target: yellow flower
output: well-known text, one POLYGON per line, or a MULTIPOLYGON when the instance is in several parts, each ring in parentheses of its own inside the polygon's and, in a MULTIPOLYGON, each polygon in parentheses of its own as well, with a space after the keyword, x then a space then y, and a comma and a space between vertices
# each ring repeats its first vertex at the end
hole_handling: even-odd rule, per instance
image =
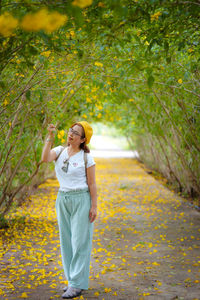
POLYGON ((51 53, 51 51, 45 51, 40 54, 46 57, 49 57, 51 53))
POLYGON ((105 293, 108 293, 112 291, 111 288, 105 288, 105 293))
POLYGON ((45 28, 43 29, 47 32, 50 33, 56 30, 65 24, 67 20, 67 16, 65 15, 63 15, 57 12, 53 12, 49 14, 48 21, 46 24, 45 28))
POLYGON ((98 297, 99 296, 99 292, 95 292, 94 295, 94 296, 98 297))
POLYGON ((84 8, 91 5, 93 1, 94 0, 75 0, 71 3, 75 6, 77 6, 81 8, 84 8))
POLYGON ((62 137, 65 135, 65 131, 64 130, 60 130, 59 133, 62 137))
POLYGON ((0 295, 3 295, 4 293, 4 292, 0 287, 0 295))
POLYGON ((28 296, 25 292, 21 294, 21 298, 28 298, 28 296))
POLYGON ((160 12, 158 12, 152 15, 151 16, 151 21, 158 20, 159 16, 163 13, 160 12))
POLYGON ((191 48, 187 50, 189 51, 188 52, 190 53, 194 51, 195 50, 191 48))
POLYGON ((85 114, 83 114, 82 117, 86 119, 87 119, 87 115, 85 114))
POLYGON ((18 24, 18 20, 16 19, 10 14, 6 12, 4 14, 0 15, 0 34, 5 37, 10 36, 12 33, 15 28, 16 30, 16 28, 18 24))
POLYGON ((42 9, 35 13, 30 13, 24 16, 24 17, 22 20, 21 25, 22 29, 26 30, 27 31, 38 31, 45 28, 48 21, 48 12, 46 9, 42 9))
POLYGON ((100 112, 97 116, 98 119, 99 117, 99 120, 102 116, 102 114, 100 112))
MULTIPOLYGON (((95 86, 92 88, 92 92, 96 92, 99 88, 95 86)), ((101 64, 100 62, 101 66, 104 66, 101 64)))
POLYGON ((7 106, 9 102, 6 98, 3 103, 3 106, 7 106))
POLYGON ((103 67, 103 64, 99 62, 95 62, 94 65, 96 66, 103 67))
POLYGON ((105 7, 105 4, 103 2, 99 2, 98 5, 98 7, 105 7))
POLYGON ((71 37, 74 37, 75 35, 75 34, 74 30, 71 30, 70 33, 71 37))
POLYGON ((90 98, 88 97, 86 97, 86 101, 87 103, 91 103, 92 102, 90 98))
POLYGON ((182 82, 182 79, 178 79, 178 83, 181 84, 182 84, 183 80, 182 82))
POLYGON ((60 130, 61 131, 58 131, 57 137, 61 140, 62 140, 63 143, 63 136, 65 135, 65 131, 64 130, 60 130))
POLYGON ((67 16, 65 15, 61 15, 60 13, 56 12, 50 12, 49 13, 47 9, 42 9, 35 13, 30 13, 24 16, 24 17, 21 23, 21 28, 27 31, 35 31, 44 30, 48 33, 50 33, 56 30, 65 24, 67 20, 67 16))
POLYGON ((152 265, 159 266, 160 264, 156 262, 153 262, 152 265))

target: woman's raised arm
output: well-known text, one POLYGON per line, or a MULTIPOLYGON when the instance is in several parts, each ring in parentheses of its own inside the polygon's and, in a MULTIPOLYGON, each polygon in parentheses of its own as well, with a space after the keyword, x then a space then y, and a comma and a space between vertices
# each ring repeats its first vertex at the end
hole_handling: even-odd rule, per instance
POLYGON ((56 152, 53 150, 51 150, 52 143, 54 139, 54 131, 56 130, 54 125, 52 124, 51 123, 48 127, 49 135, 46 140, 43 148, 41 160, 44 162, 51 162, 56 159, 56 152))

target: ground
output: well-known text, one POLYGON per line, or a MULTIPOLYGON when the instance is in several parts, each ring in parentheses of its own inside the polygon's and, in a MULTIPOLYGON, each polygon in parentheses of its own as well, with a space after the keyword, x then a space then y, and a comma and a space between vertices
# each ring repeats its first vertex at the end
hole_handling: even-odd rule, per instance
MULTIPOLYGON (((90 289, 83 292, 82 296, 76 299, 125 300, 183 299, 188 300, 200 299, 200 254, 199 250, 200 242, 200 213, 190 206, 187 200, 183 199, 149 175, 136 159, 128 158, 96 158, 97 183, 98 187, 98 217, 95 222, 93 246, 91 264, 90 289)), ((58 183, 56 179, 49 179, 34 192, 27 203, 8 215, 11 226, 0 231, 2 245, 0 254, 1 276, 0 291, 1 299, 32 299, 36 300, 61 299, 62 289, 67 283, 62 268, 59 237, 55 208, 55 202, 58 189, 58 183)))

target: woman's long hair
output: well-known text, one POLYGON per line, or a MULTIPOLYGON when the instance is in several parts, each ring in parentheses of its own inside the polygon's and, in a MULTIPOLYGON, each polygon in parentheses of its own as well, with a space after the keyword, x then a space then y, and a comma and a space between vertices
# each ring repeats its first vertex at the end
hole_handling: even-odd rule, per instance
MULTIPOLYGON (((90 153, 90 149, 89 148, 86 144, 85 142, 84 142, 80 144, 80 149, 83 149, 85 151, 83 152, 90 153)), ((84 129, 82 125, 78 123, 76 123, 70 128, 72 128, 76 125, 80 126, 82 129, 82 134, 81 138, 85 138, 85 133, 84 129)))

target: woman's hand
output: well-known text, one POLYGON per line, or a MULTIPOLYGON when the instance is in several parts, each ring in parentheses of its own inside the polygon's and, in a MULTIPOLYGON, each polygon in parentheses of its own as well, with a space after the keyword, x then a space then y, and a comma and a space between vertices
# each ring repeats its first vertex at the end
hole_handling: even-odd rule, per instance
POLYGON ((52 124, 49 124, 47 129, 49 133, 50 136, 53 136, 55 131, 56 131, 56 127, 52 124))
POLYGON ((97 215, 97 208, 92 206, 89 212, 89 218, 91 223, 96 219, 97 215))

